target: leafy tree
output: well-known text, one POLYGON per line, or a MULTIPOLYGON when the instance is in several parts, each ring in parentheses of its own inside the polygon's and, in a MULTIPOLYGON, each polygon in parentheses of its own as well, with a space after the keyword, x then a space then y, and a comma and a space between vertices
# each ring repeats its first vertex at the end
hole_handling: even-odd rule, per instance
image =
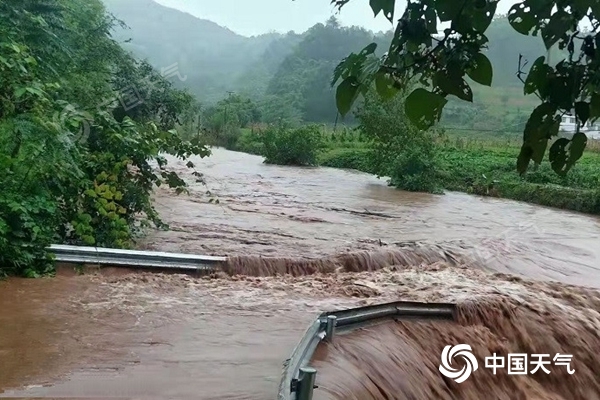
POLYGON ((230 149, 235 149, 241 134, 240 128, 244 128, 261 121, 261 111, 258 105, 250 99, 240 95, 230 93, 228 97, 220 101, 214 106, 207 108, 203 114, 203 121, 208 131, 209 139, 213 145, 218 145, 230 149))
MULTIPOLYGON (((426 129, 438 122, 450 95, 468 102, 473 102, 473 93, 469 81, 490 87, 494 70, 484 51, 489 41, 486 35, 496 13, 497 0, 409 0, 405 10, 398 22, 388 52, 382 57, 375 56, 376 43, 370 44, 359 53, 352 53, 338 66, 334 75, 334 83, 341 80, 336 93, 338 109, 345 115, 359 95, 366 93, 374 82, 380 96, 386 100, 394 97, 403 83, 415 77, 421 84, 407 97, 405 106, 406 114, 419 129, 426 129)), ((546 0, 525 0, 514 5, 508 15, 508 20, 513 29, 523 35, 540 35, 547 50, 556 45, 566 55, 555 64, 542 55, 533 62, 527 75, 523 70, 523 60, 519 60, 519 76, 523 82, 525 95, 535 94, 541 102, 530 115, 524 130, 522 148, 517 161, 517 170, 524 174, 532 160, 537 165, 543 160, 549 141, 558 134, 561 116, 574 109, 579 127, 588 121, 594 121, 600 117, 600 2, 593 0, 564 1, 546 0)), ((549 159, 554 171, 559 174, 566 174, 583 154, 587 141, 585 133, 577 132, 572 139, 560 138, 553 143, 549 151, 549 159)), ((395 0, 378 0, 369 2, 375 14, 383 13, 390 22, 394 22, 395 0)), ((341 8, 352 0, 332 0, 332 4, 341 8)))
POLYGON ((181 116, 193 105, 193 98, 186 92, 174 89, 171 83, 145 63, 134 60, 109 36, 116 20, 106 13, 98 0, 29 0, 22 2, 0 2, 0 166, 0 254, 0 274, 19 274, 33 276, 50 271, 46 249, 49 244, 60 242, 116 247, 131 247, 137 229, 148 224, 163 226, 152 204, 150 195, 154 186, 166 184, 180 192, 185 190, 186 183, 170 170, 161 154, 168 153, 183 158, 196 154, 204 156, 209 152, 200 142, 184 142, 176 130, 181 116))
MULTIPOLYGON (((404 111, 404 105, 406 94, 402 93, 388 101, 382 101, 373 90, 367 93, 363 102, 356 112, 358 118, 360 131, 367 137, 370 143, 369 162, 371 171, 379 176, 390 177, 390 185, 409 191, 439 192, 441 187, 437 178, 437 157, 433 130, 420 131, 411 124, 404 111)), ((406 87, 403 92, 408 93, 406 87)))
POLYGON ((230 94, 227 98, 220 101, 214 106, 209 108, 205 111, 205 117, 208 122, 208 128, 218 132, 222 131, 227 127, 232 127, 241 128, 246 127, 250 124, 259 122, 261 119, 261 112, 257 104, 250 99, 240 95, 234 94, 230 94))

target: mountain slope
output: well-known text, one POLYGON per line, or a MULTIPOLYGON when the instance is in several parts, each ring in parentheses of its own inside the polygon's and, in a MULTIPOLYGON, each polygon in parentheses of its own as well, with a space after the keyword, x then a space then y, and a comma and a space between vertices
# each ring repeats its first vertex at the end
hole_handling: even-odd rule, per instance
POLYGON ((189 88, 201 100, 210 102, 224 97, 227 91, 233 89, 234 82, 250 65, 258 60, 273 41, 282 36, 277 34, 268 34, 250 38, 239 35, 213 22, 197 18, 189 14, 163 6, 151 0, 104 0, 107 9, 128 26, 126 30, 118 29, 113 36, 120 41, 132 40, 123 45, 139 57, 148 59, 156 68, 165 68, 177 63, 182 76, 188 77, 181 85, 189 88))

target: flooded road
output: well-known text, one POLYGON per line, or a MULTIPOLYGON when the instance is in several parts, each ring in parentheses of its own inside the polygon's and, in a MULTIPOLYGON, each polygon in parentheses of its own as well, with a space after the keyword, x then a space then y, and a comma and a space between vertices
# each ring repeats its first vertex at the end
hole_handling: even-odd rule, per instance
MULTIPOLYGON (((276 259, 318 258, 349 252, 394 250, 418 245, 424 250, 399 269, 308 277, 257 277, 198 279, 179 276, 136 274, 111 274, 0 282, 0 397, 262 399, 275 397, 283 363, 311 320, 324 310, 397 300, 453 301, 495 295, 502 287, 505 294, 518 298, 524 286, 533 291, 556 291, 552 298, 584 296, 574 289, 558 289, 551 284, 524 283, 506 274, 600 288, 600 220, 594 217, 513 202, 451 193, 441 196, 400 192, 387 187, 385 182, 365 174, 332 169, 303 169, 264 165, 259 157, 217 149, 209 159, 195 161, 197 170, 205 174, 206 185, 192 183, 190 195, 176 196, 166 188, 156 191, 157 208, 172 230, 151 232, 140 244, 141 248, 215 255, 272 257, 276 259), (434 254, 441 249, 456 256, 453 263, 426 257, 428 249, 434 254), (468 285, 465 273, 476 284, 468 285)), ((193 177, 181 161, 174 166, 193 183, 193 177)), ((581 307, 597 308, 596 302, 581 307)), ((594 299, 596 291, 584 294, 594 299)))

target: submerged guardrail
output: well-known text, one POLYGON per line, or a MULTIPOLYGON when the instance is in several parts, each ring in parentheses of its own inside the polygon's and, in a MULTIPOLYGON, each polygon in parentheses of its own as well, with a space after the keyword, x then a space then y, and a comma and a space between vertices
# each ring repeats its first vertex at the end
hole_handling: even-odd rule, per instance
POLYGON ((278 400, 312 400, 317 371, 310 366, 311 359, 320 342, 324 340, 332 341, 337 333, 341 334, 359 328, 390 320, 431 319, 454 320, 456 308, 455 304, 439 303, 394 302, 391 303, 323 313, 309 327, 299 343, 293 351, 291 356, 285 363, 282 379, 279 387, 278 400))
MULTIPOLYGON (((315 387, 317 371, 309 365, 313 355, 321 341, 332 341, 336 335, 345 333, 361 327, 370 326, 383 321, 414 319, 442 319, 451 320, 455 318, 456 305, 443 303, 395 302, 384 304, 322 313, 308 328, 289 359, 284 363, 283 375, 279 387, 278 400, 312 400, 315 387)), ((208 256, 149 251, 126 250, 64 245, 51 245, 48 250, 53 255, 56 262, 76 264, 85 264, 170 270, 180 272, 186 271, 209 272, 217 270, 219 266, 227 261, 227 257, 208 256)))
POLYGON ((54 255, 56 262, 79 264, 85 264, 143 268, 157 268, 165 270, 172 270, 181 272, 186 271, 204 271, 209 272, 217 269, 219 265, 227 261, 227 257, 222 257, 147 251, 128 250, 62 245, 53 245, 48 248, 49 252, 54 255))

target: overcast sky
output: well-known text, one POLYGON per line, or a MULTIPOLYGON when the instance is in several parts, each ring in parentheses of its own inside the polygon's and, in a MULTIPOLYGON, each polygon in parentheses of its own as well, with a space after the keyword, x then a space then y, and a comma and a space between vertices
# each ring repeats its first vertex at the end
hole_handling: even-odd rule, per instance
MULTIPOLYGON (((187 12, 197 17, 210 20, 228 28, 237 33, 248 36, 256 35, 273 31, 280 32, 287 32, 291 30, 298 32, 303 32, 315 24, 326 21, 330 16, 336 13, 329 0, 154 0, 161 4, 187 12)), ((374 19, 369 4, 369 0, 353 0, 344 7, 338 18, 343 25, 359 25, 376 32, 381 30, 386 31, 391 28, 391 24, 381 15, 374 19)), ((501 0, 497 11, 505 14, 516 0, 501 0)), ((398 15, 402 12, 405 6, 405 1, 397 0, 398 15)))

